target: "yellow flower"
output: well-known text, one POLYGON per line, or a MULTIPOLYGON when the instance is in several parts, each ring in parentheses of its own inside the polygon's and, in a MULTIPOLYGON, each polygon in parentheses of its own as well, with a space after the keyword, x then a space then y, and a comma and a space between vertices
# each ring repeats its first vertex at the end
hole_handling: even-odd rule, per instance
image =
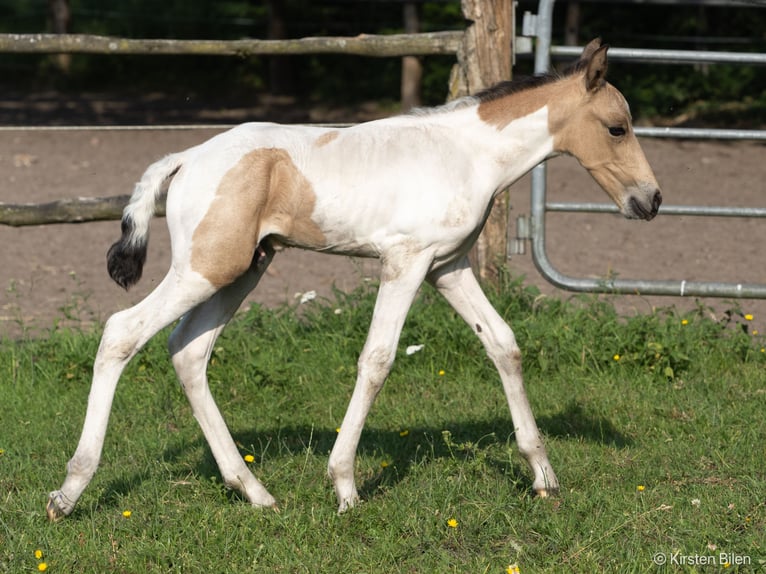
POLYGON ((440 375, 438 376, 443 376, 445 375, 445 371, 442 369, 443 370, 439 370, 438 374, 440 375))
POLYGON ((639 492, 643 492, 645 490, 645 486, 643 485, 638 485, 637 487, 637 491, 639 492))
POLYGON ((510 564, 506 569, 506 573, 509 574, 520 574, 520 570, 518 565, 516 564, 510 564))
POLYGON ((728 562, 724 562, 723 567, 723 568, 727 569, 725 568, 730 568, 731 566, 732 565, 728 562))
POLYGON ((754 335, 758 335, 759 333, 759 331, 757 330, 753 330, 752 333, 754 335))
POLYGON ((681 324, 685 326, 686 325, 688 325, 688 321, 687 319, 683 319, 681 322, 681 324))
POLYGON ((124 510, 121 515, 125 518, 130 518, 132 514, 132 511, 128 510, 124 510))
POLYGON ((399 432, 399 436, 401 437, 405 437, 409 435, 409 430, 405 429, 399 432))
POLYGON ((249 463, 253 463, 255 460, 254 456, 250 454, 248 454, 243 457, 245 462, 249 463))
POLYGON ((380 464, 381 468, 385 468, 384 469, 389 466, 390 463, 386 460, 382 460, 380 464))
POLYGON ((457 528, 458 524, 458 521, 454 518, 450 518, 447 522, 447 526, 451 528, 457 528))
POLYGON ((38 571, 42 572, 46 571, 48 567, 46 563, 44 562, 40 562, 37 567, 38 571))
POLYGON ((622 357, 618 354, 616 354, 613 356, 613 360, 615 361, 619 361, 621 358, 622 357))
POLYGON ((34 555, 37 560, 39 560, 42 558, 43 554, 41 550, 38 549, 34 551, 34 555))
POLYGON ((744 315, 744 319, 748 321, 752 321, 754 317, 753 315, 748 313, 744 315))
POLYGON ((336 433, 339 433, 341 429, 339 428, 341 427, 337 427, 336 429, 336 433))

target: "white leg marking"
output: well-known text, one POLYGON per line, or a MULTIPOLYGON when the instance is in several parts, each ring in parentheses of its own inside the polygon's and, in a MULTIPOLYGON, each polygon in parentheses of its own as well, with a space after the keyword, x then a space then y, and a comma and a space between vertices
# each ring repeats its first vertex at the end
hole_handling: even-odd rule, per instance
POLYGON ((169 347, 179 380, 192 407, 193 412, 205 436, 220 470, 224 482, 228 487, 238 490, 255 506, 276 507, 276 501, 248 469, 210 392, 206 371, 215 341, 244 298, 257 284, 274 255, 270 250, 259 262, 256 268, 252 268, 232 284, 222 289, 211 298, 188 313, 172 333, 169 342, 169 347))
POLYGON ((158 287, 143 300, 133 307, 115 314, 107 321, 94 365, 92 383, 81 437, 74 455, 67 465, 67 475, 61 489, 50 493, 47 511, 50 520, 56 520, 71 513, 77 501, 95 473, 99 463, 114 395, 119 378, 126 364, 153 335, 212 294, 213 290, 207 282, 202 283, 193 278, 179 277, 171 270, 158 287))
POLYGON ((422 253, 412 257, 400 259, 393 257, 383 258, 382 278, 367 339, 358 361, 358 372, 354 390, 337 438, 329 459, 328 473, 333 482, 339 506, 338 512, 342 513, 357 503, 359 499, 354 478, 354 461, 365 420, 376 397, 384 384, 393 363, 400 335, 407 313, 431 262, 431 254, 422 253))
POLYGON ((431 274, 429 280, 478 336, 499 372, 510 409, 519 450, 534 473, 533 489, 542 497, 557 492, 559 485, 549 461, 524 389, 521 365, 521 354, 512 331, 491 305, 482 291, 470 268, 466 258, 431 274))

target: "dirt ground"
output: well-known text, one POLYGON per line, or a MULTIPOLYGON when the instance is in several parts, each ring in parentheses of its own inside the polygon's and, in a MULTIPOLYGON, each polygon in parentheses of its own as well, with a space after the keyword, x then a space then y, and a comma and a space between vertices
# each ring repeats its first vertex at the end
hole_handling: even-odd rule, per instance
MULTIPOLYGON (((582 277, 603 277, 616 274, 624 278, 707 280, 741 283, 766 283, 766 220, 659 216, 652 222, 627 221, 613 214, 549 214, 548 219, 548 253, 553 264, 565 274, 582 277)), ((105 266, 106 248, 119 237, 119 222, 13 228, 0 225, 0 335, 18 336, 23 328, 33 332, 63 323, 103 321, 112 313, 138 301, 156 285, 169 267, 169 243, 164 219, 154 220, 148 261, 141 284, 126 294, 108 278, 105 266)), ((198 143, 222 130, 208 128, 191 130, 85 131, 0 131, 0 202, 45 202, 62 198, 128 194, 148 164, 166 154, 198 143)), ((766 174, 766 147, 752 143, 714 143, 693 141, 643 140, 644 148, 662 186, 666 204, 760 206, 766 204, 763 181, 766 174)), ((377 262, 288 250, 278 255, 267 275, 248 300, 267 305, 298 304, 297 294, 315 290, 319 298, 332 298, 332 286, 348 291, 377 273, 377 262)), ((607 198, 572 158, 557 158, 549 162, 549 199, 557 201, 601 201, 607 198)), ((694 307, 694 300, 671 297, 624 296, 615 299, 623 313, 647 312, 654 306, 694 307)), ((540 287, 545 294, 569 295, 549 285, 535 268, 530 255, 519 255, 510 259, 511 272, 540 287)), ((529 181, 526 177, 510 190, 514 216, 529 213, 529 181)), ((741 300, 742 311, 756 315, 752 327, 766 333, 766 301, 741 300)), ((731 301, 705 300, 719 316, 734 305, 731 301)))

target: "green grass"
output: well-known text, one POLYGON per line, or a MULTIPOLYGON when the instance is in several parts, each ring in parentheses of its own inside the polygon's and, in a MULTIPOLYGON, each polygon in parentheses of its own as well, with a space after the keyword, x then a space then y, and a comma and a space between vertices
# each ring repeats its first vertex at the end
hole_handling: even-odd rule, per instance
POLYGON ((762 572, 766 563, 766 424, 766 356, 763 339, 748 332, 745 316, 736 311, 727 325, 710 321, 703 310, 681 315, 670 309, 628 318, 618 316, 609 302, 593 298, 561 299, 538 297, 535 290, 512 281, 491 299, 513 326, 523 351, 527 390, 563 489, 556 500, 536 499, 530 493, 530 474, 519 457, 499 379, 474 336, 430 288, 423 291, 409 316, 394 369, 370 416, 358 451, 357 480, 364 503, 340 517, 325 465, 353 386, 357 354, 363 343, 375 295, 364 290, 321 304, 271 310, 256 307, 235 319, 218 342, 210 366, 211 388, 243 453, 255 456, 254 471, 280 503, 281 512, 254 509, 222 486, 217 468, 175 379, 165 347, 166 332, 155 338, 127 369, 117 393, 101 466, 72 516, 54 525, 45 520, 46 493, 60 485, 79 436, 99 334, 57 329, 43 339, 0 342, 0 572, 37 572, 36 548, 51 572, 446 572, 503 574, 509 564, 518 563, 521 572, 762 572), (724 552, 749 565, 701 565, 724 552), (408 357, 403 350, 410 344, 426 344, 422 351, 408 357), (652 562, 657 552, 669 561, 663 568, 652 562))

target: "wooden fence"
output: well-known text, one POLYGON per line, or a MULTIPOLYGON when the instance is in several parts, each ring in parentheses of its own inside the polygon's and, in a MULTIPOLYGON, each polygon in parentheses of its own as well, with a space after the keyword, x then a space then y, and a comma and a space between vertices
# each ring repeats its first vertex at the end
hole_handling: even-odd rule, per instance
POLYGON ((313 37, 285 40, 182 40, 160 39, 132 39, 87 35, 25 34, 0 34, 0 52, 51 54, 61 53, 119 55, 158 55, 257 56, 323 54, 340 54, 373 57, 398 57, 410 55, 444 55, 457 54, 464 32, 451 32, 375 35, 361 35, 354 37, 313 37))
MULTIPOLYGON (((287 40, 245 40, 227 41, 205 40, 131 39, 87 35, 29 34, 0 34, 0 53, 147 55, 161 54, 168 55, 271 56, 319 54, 342 54, 373 57, 393 57, 456 54, 457 64, 453 68, 448 89, 448 99, 473 93, 511 77, 512 48, 514 19, 511 0, 462 0, 463 15, 469 23, 464 32, 442 32, 384 35, 361 35, 354 37, 315 37, 287 40)), ((0 204, 0 225, 23 226, 119 219, 129 196, 102 198, 71 198, 44 204, 0 204)), ((506 255, 508 201, 506 195, 500 195, 473 253, 474 266, 482 278, 493 280, 506 255)))
MULTIPOLYGON (((124 208, 130 199, 129 195, 89 198, 84 197, 63 199, 41 204, 20 204, 0 203, 0 223, 14 227, 33 226, 38 225, 64 223, 81 223, 120 219, 124 208)), ((158 202, 155 215, 164 217, 166 196, 164 193, 158 202)))

